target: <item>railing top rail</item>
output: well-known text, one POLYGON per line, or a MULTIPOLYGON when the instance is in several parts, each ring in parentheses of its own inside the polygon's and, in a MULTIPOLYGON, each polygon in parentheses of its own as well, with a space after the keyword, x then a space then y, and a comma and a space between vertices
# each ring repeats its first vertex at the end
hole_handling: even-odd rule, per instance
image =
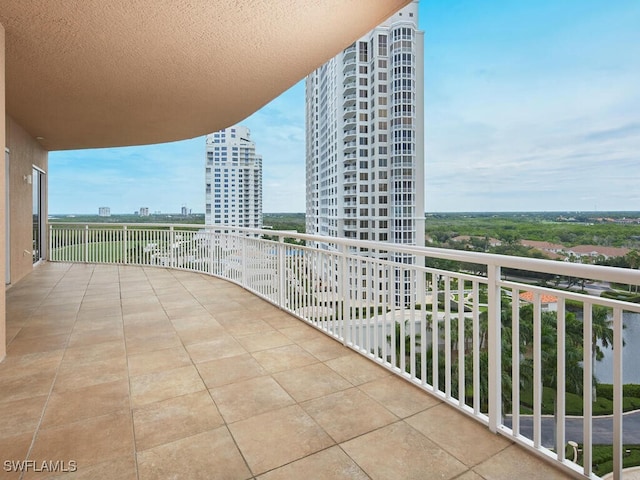
POLYGON ((350 239, 306 234, 289 231, 270 230, 224 225, 150 223, 95 223, 73 222, 56 222, 48 225, 53 226, 72 226, 107 227, 116 228, 121 227, 154 228, 196 229, 211 231, 232 231, 250 234, 268 235, 355 248, 390 252, 469 263, 543 273, 552 273, 558 275, 611 282, 625 284, 640 285, 640 270, 572 263, 553 260, 539 259, 457 250, 350 239))

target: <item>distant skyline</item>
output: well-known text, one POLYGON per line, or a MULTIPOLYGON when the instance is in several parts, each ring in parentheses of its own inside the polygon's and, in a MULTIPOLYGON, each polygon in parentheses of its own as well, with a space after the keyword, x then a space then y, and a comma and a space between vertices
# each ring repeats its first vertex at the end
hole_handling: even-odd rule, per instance
MULTIPOLYGON (((633 0, 582 0, 525 2, 497 1, 492 2, 421 0, 418 25, 425 31, 425 186, 426 212, 485 211, 638 211, 640 207, 640 76, 640 2, 633 0)), ((148 146, 49 153, 49 213, 98 214, 98 207, 110 207, 114 213, 132 213, 142 207, 165 213, 178 213, 184 204, 195 213, 204 213, 204 182, 205 136, 183 141, 148 146)), ((305 131, 304 118, 304 81, 300 82, 241 123, 249 127, 258 152, 263 158, 264 212, 304 212, 305 131)))

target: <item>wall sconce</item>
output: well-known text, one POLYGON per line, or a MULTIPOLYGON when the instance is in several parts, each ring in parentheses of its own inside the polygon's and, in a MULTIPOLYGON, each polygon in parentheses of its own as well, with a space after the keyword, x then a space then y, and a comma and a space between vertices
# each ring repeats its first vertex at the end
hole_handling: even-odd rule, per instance
POLYGON ((23 177, 23 181, 28 184, 32 184, 32 175, 24 175, 23 177))

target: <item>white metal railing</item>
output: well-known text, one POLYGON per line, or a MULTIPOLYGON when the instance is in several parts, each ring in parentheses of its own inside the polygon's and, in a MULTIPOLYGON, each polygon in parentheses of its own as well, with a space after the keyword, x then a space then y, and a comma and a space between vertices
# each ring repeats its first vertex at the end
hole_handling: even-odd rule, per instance
POLYGON ((621 479, 623 452, 623 317, 640 315, 640 305, 560 288, 564 279, 584 279, 601 284, 640 285, 639 271, 517 257, 316 236, 295 233, 222 226, 146 224, 81 224, 57 223, 49 225, 50 261, 100 263, 166 267, 200 272, 230 280, 310 324, 488 426, 580 478, 598 478, 593 469, 594 419, 592 408, 594 323, 605 321, 612 332, 613 356, 613 420, 610 427, 614 454, 614 478, 621 479), (580 438, 575 432, 576 419, 567 414, 567 397, 574 391, 583 394, 580 438), (564 457, 568 440, 581 444, 581 466, 564 457), (553 424, 543 415, 543 393, 551 391, 554 400, 553 424))

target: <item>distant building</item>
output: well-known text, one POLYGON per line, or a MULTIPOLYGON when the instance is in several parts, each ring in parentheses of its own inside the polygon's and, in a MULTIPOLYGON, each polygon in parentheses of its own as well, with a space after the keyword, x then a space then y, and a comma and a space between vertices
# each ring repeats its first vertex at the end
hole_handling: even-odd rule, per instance
MULTIPOLYGON (((306 233, 319 235, 424 246, 425 239, 424 192, 424 171, 423 32, 418 29, 418 2, 414 1, 399 11, 309 75, 306 80, 306 233)), ((406 262, 404 254, 390 260, 406 262)))
POLYGON ((519 295, 520 300, 527 303, 534 304, 539 300, 542 311, 557 311, 558 301, 558 297, 548 294, 539 294, 537 298, 533 293, 534 292, 526 291, 519 295))
POLYGON ((205 181, 206 185, 205 196, 206 200, 205 217, 205 224, 222 224, 236 226, 258 228, 262 228, 262 157, 255 152, 255 144, 250 138, 250 130, 246 127, 238 125, 207 135, 206 140, 206 148, 205 181))
POLYGON ((148 207, 141 207, 139 210, 139 216, 148 216, 150 215, 148 207))
POLYGON ((182 206, 181 209, 181 215, 183 216, 187 216, 189 214, 188 210, 186 206, 182 206))
POLYGON ((101 217, 109 217, 111 216, 110 207, 99 207, 99 211, 98 215, 101 217))
POLYGON ((587 257, 591 258, 604 257, 605 259, 613 257, 622 257, 630 253, 631 249, 620 247, 613 247, 593 245, 579 245, 577 246, 567 248, 568 253, 580 257, 587 257))
MULTIPOLYGON (((423 73, 424 67, 423 32, 418 29, 418 2, 414 1, 387 19, 306 77, 306 233, 323 236, 425 246, 424 188, 424 116, 423 73)), ((362 272, 350 271, 348 289, 358 300, 369 301, 373 292, 369 278, 379 277, 396 296, 395 304, 411 304, 415 300, 407 296, 403 300, 398 292, 412 291, 411 280, 398 277, 380 277, 377 271, 362 272)), ((411 255, 367 252, 382 259, 412 265, 417 259, 411 255)), ((318 266, 325 283, 337 275, 329 265, 318 266)), ((321 248, 331 248, 329 239, 326 244, 317 244, 321 248)))

